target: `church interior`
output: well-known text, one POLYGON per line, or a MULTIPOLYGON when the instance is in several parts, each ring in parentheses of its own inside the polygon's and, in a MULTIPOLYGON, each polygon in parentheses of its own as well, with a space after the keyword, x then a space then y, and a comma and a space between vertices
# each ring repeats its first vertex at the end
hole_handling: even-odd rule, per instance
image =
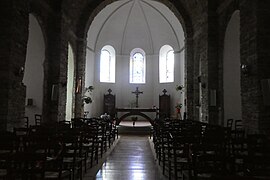
MULTIPOLYGON (((87 171, 102 161, 102 157, 111 149, 121 145, 120 126, 128 126, 140 128, 147 127, 148 139, 159 169, 162 175, 150 177, 146 176, 137 179, 199 179, 206 174, 208 179, 270 179, 270 70, 270 50, 270 23, 270 1, 262 0, 22 0, 1 0, 0 13, 1 26, 0 97, 1 101, 0 112, 0 179, 47 179, 48 171, 53 171, 56 179, 87 179, 87 171), (30 161, 51 163, 50 167, 39 165, 32 166, 30 161), (40 154, 37 150, 46 146, 46 153, 40 154), (72 162, 66 162, 67 157, 76 156, 72 162)), ((95 179, 107 179, 99 172, 95 179)), ((121 136, 125 143, 129 143, 125 136, 121 136)), ((136 179, 131 177, 127 175, 126 179, 136 179)))

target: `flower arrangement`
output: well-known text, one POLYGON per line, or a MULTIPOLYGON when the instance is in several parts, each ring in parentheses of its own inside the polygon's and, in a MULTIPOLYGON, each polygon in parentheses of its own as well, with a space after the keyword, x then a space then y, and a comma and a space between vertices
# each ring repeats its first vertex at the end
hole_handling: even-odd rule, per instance
POLYGON ((92 92, 94 89, 94 87, 92 86, 87 87, 85 89, 85 93, 82 99, 83 101, 83 103, 88 104, 93 102, 93 101, 91 97, 92 92))
POLYGON ((183 103, 177 103, 175 107, 177 109, 181 109, 183 105, 181 104, 183 103))
POLYGON ((182 92, 184 88, 184 86, 182 85, 177 85, 176 87, 176 91, 180 91, 182 94, 182 92))
MULTIPOLYGON (((184 89, 184 86, 182 85, 177 85, 176 87, 176 91, 180 91, 181 95, 184 89)), ((180 109, 182 108, 183 104, 181 103, 177 103, 175 107, 177 111, 177 113, 180 113, 180 109)))

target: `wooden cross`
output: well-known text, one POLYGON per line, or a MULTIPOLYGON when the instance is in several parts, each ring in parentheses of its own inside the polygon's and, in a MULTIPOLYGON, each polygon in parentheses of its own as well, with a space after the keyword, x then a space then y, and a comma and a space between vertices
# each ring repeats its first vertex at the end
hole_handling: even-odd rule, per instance
POLYGON ((111 94, 112 90, 110 89, 108 89, 108 93, 111 94))
POLYGON ((167 91, 165 88, 162 92, 164 93, 164 96, 167 92, 167 91))
POLYGON ((140 91, 139 92, 138 87, 136 87, 136 91, 132 92, 132 93, 136 95, 136 108, 138 108, 138 96, 139 94, 143 94, 144 93, 140 91))

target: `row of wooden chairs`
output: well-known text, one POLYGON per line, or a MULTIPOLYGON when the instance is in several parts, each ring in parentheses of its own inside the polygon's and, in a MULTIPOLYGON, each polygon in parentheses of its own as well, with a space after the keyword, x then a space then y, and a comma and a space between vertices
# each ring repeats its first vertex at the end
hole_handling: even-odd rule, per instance
POLYGON ((110 146, 117 136, 116 132, 110 120, 97 118, 86 119, 84 118, 76 118, 71 121, 63 121, 48 125, 32 126, 28 128, 14 128, 14 132, 2 132, 0 144, 0 173, 2 169, 2 173, 0 175, 3 179, 61 179, 65 178, 74 179, 78 177, 82 180, 83 170, 83 166, 86 173, 88 166, 92 167, 96 162, 97 164, 100 157, 110 146))
POLYGON ((46 139, 43 134, 35 133, 31 133, 31 137, 27 136, 22 137, 10 132, 1 132, 0 152, 1 164, 1 178, 6 179, 59 179, 69 177, 67 178, 71 179, 71 175, 69 170, 63 168, 63 155, 64 149, 63 144, 60 143, 59 139, 55 137, 46 139))
POLYGON ((186 177, 189 179, 238 179, 245 178, 249 179, 264 178, 266 179, 270 177, 270 150, 270 140, 264 135, 245 135, 242 130, 236 131, 226 127, 217 126, 189 120, 184 121, 167 119, 168 120, 157 120, 154 124, 153 141, 156 152, 156 156, 161 167, 162 165, 163 173, 168 175, 169 179, 178 179, 182 177, 186 177))
MULTIPOLYGON (((35 124, 33 125, 37 126, 41 125, 42 119, 42 115, 38 114, 35 114, 34 116, 35 124)), ((29 128, 30 126, 29 119, 30 118, 26 116, 24 117, 23 118, 24 122, 24 126, 25 128, 29 128)))
POLYGON ((243 124, 241 119, 233 120, 235 119, 229 118, 231 119, 227 119, 227 122, 226 127, 227 127, 232 130, 239 130, 243 129, 243 124))

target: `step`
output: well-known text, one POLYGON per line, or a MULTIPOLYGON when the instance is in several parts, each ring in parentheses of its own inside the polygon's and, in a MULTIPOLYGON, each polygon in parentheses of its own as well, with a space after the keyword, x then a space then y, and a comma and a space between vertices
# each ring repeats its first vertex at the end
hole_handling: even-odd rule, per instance
POLYGON ((133 126, 135 127, 129 126, 121 126, 121 124, 118 128, 118 133, 121 134, 138 134, 142 135, 142 134, 146 135, 150 135, 150 134, 152 127, 153 126, 137 126, 139 127, 133 126))

